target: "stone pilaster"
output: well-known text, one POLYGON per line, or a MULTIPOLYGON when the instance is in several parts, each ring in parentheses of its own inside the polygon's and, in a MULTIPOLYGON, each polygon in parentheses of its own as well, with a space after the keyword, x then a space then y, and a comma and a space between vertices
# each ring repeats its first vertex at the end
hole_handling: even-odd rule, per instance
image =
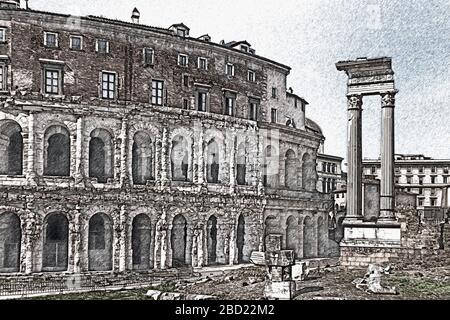
POLYGON ((204 139, 203 134, 204 136, 202 124, 199 125, 198 140, 198 175, 197 180, 199 185, 201 185, 205 184, 204 175, 204 139))
POLYGON ((157 138, 156 136, 155 151, 155 161, 154 159, 155 167, 155 181, 156 185, 160 185, 161 183, 161 174, 162 156, 161 158, 162 152, 162 135, 160 131, 159 130, 157 138))
POLYGON ((381 123, 382 127, 381 148, 381 174, 380 197, 380 215, 378 219, 388 221, 395 221, 394 205, 395 193, 395 186, 394 179, 395 169, 394 171, 395 163, 394 155, 395 153, 395 122, 394 118, 395 100, 396 91, 381 94, 382 96, 382 118, 381 123))
POLYGON ((235 263, 236 245, 236 226, 234 225, 230 233, 229 248, 229 265, 234 265, 235 263))
POLYGON ((228 143, 230 152, 229 153, 229 190, 230 194, 235 192, 236 180, 236 147, 237 149, 236 142, 236 136, 233 132, 229 138, 228 136, 228 143))
POLYGON ((362 96, 358 95, 349 95, 348 98, 348 151, 348 168, 347 203, 347 211, 346 220, 350 219, 353 220, 362 218, 362 145, 361 141, 362 135, 361 121, 362 107, 362 96))
POLYGON ((129 187, 130 185, 130 178, 128 170, 127 162, 128 142, 128 124, 129 120, 127 118, 123 118, 121 123, 120 142, 121 140, 120 147, 120 185, 123 187, 129 187))
POLYGON ((169 133, 168 129, 165 125, 162 130, 162 134, 161 157, 161 179, 160 179, 162 188, 163 187, 165 187, 169 185, 169 174, 168 165, 170 164, 169 147, 169 133))
POLYGON ((77 206, 77 208, 71 212, 72 219, 70 226, 70 239, 71 241, 69 247, 69 272, 77 274, 77 273, 81 273, 81 249, 82 251, 81 244, 81 216, 80 207, 77 206))
POLYGON ((75 163, 76 167, 75 172, 75 183, 79 183, 84 180, 85 176, 84 166, 83 161, 83 141, 84 137, 83 133, 84 127, 84 118, 85 117, 81 116, 77 118, 76 133, 76 148, 75 163))
POLYGON ((37 186, 37 176, 35 168, 35 116, 33 112, 30 112, 28 118, 28 137, 27 168, 26 177, 29 185, 37 186))
POLYGON ((127 245, 126 247, 127 241, 127 222, 128 214, 125 205, 121 205, 120 210, 119 218, 120 228, 119 252, 119 272, 124 272, 127 268, 126 264, 127 252, 127 245))

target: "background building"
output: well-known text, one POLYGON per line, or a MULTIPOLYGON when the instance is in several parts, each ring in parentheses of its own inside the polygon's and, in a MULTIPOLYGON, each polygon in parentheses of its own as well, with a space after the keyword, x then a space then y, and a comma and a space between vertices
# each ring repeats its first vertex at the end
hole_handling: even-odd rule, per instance
MULTIPOLYGON (((419 210, 425 207, 448 207, 448 203, 443 203, 441 199, 445 199, 445 193, 450 185, 450 160, 443 160, 433 159, 420 154, 412 155, 405 155, 399 154, 395 156, 395 182, 397 190, 405 191, 417 194, 417 206, 419 210)), ((374 176, 379 180, 381 172, 380 160, 371 160, 365 159, 363 162, 363 175, 374 176)))

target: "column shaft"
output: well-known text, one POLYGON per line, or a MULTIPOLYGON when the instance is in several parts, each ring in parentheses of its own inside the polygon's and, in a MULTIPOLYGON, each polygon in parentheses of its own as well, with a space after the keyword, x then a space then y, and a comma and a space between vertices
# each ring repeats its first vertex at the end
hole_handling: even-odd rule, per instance
POLYGON ((348 97, 348 140, 347 144, 348 148, 348 174, 347 197, 347 213, 346 218, 351 219, 358 219, 362 218, 362 145, 361 141, 362 129, 361 130, 362 96, 352 95, 348 97))
POLYGON ((394 119, 395 92, 390 92, 382 95, 382 126, 381 149, 381 174, 380 197, 380 220, 388 220, 392 221, 395 220, 394 207, 395 194, 394 171, 395 161, 394 156, 395 152, 394 119))

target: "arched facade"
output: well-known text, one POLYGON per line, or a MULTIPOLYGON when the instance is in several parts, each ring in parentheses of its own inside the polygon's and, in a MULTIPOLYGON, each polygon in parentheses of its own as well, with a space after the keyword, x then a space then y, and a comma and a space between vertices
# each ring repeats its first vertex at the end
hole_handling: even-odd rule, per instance
POLYGON ((44 176, 70 176, 71 158, 71 147, 70 134, 68 129, 61 125, 53 125, 46 130, 44 136, 44 176))
POLYGON ((174 217, 172 226, 171 235, 172 264, 172 267, 181 267, 186 266, 188 262, 187 257, 187 245, 188 227, 186 218, 181 214, 174 217))
POLYGON ((207 265, 213 265, 217 263, 217 243, 218 229, 217 220, 216 216, 212 215, 208 220, 207 225, 207 241, 208 261, 207 265))
POLYGON ((173 181, 183 181, 185 182, 192 181, 191 155, 192 151, 192 146, 187 138, 181 135, 178 135, 173 138, 172 142, 172 146, 170 155, 170 159, 172 178, 173 181))
POLYGON ((312 218, 308 216, 307 215, 304 219, 303 224, 303 258, 311 258, 315 257, 316 250, 317 240, 315 237, 314 226, 314 222, 312 218))
POLYGON ((240 214, 238 219, 237 230, 236 242, 237 254, 237 262, 239 263, 243 263, 248 262, 248 260, 246 256, 244 251, 246 235, 246 227, 244 215, 240 214))
POLYGON ((151 228, 151 221, 149 217, 145 214, 140 214, 133 218, 132 227, 132 238, 131 242, 132 246, 132 264, 134 270, 148 270, 150 267, 151 239, 152 235, 151 228))
POLYGON ((236 181, 238 185, 244 185, 248 184, 246 174, 247 176, 247 149, 246 144, 247 143, 244 142, 240 143, 237 149, 236 158, 236 181))
POLYGON ((303 188, 308 191, 312 191, 315 190, 317 177, 316 176, 316 164, 313 158, 312 157, 309 153, 305 153, 302 159, 302 176, 303 188))
POLYGON ((270 145, 265 148, 263 162, 263 185, 267 187, 273 188, 277 188, 279 184, 279 170, 278 151, 274 146, 270 145))
POLYGON ((296 256, 297 256, 298 248, 298 219, 291 215, 287 220, 286 225, 285 239, 286 245, 286 249, 289 250, 293 250, 295 255, 296 256))

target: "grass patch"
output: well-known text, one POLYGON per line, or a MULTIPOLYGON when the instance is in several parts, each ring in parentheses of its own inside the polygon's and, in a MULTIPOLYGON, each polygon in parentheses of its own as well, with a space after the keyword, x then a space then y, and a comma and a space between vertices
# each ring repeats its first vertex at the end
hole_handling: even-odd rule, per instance
POLYGON ((416 298, 439 299, 450 298, 450 282, 446 281, 447 282, 428 279, 421 279, 412 277, 400 276, 393 276, 385 279, 386 284, 392 286, 396 286, 399 290, 401 295, 406 298, 416 298))

